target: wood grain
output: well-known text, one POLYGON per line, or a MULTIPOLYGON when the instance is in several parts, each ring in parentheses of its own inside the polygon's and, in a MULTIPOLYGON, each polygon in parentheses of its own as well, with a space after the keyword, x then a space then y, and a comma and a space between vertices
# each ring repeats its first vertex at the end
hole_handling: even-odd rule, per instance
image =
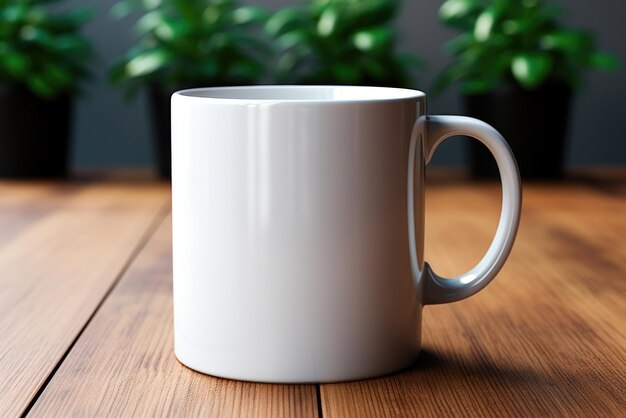
POLYGON ((316 391, 314 385, 267 385, 233 381, 203 375, 186 368, 176 360, 173 351, 171 260, 171 219, 167 218, 103 305, 41 396, 29 415, 34 417, 63 416, 89 417, 96 416, 119 417, 123 416, 238 417, 317 417, 316 391))
MULTIPOLYGON (((626 279, 626 188, 623 183, 609 185, 589 182, 585 184, 526 185, 522 221, 517 242, 509 261, 495 282, 481 293, 461 303, 425 308, 423 333, 424 349, 418 361, 409 369, 392 376, 353 383, 321 385, 322 412, 324 417, 381 416, 385 417, 426 416, 626 416, 626 279)), ((440 184, 427 192, 427 216, 426 257, 438 273, 450 276, 462 272, 479 260, 491 239, 498 216, 500 194, 496 185, 440 184)))
POLYGON ((164 186, 134 186, 115 184, 1 182, 0 190, 0 416, 9 417, 21 414, 61 359, 142 241, 168 199, 168 189, 164 186))

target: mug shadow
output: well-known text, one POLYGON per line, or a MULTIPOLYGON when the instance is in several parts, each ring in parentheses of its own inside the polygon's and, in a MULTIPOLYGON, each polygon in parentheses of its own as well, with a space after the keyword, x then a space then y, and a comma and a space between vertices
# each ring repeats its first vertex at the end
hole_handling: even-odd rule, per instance
POLYGON ((574 376, 565 374, 557 377, 552 373, 541 371, 528 366, 522 366, 514 364, 506 364, 493 362, 489 359, 464 358, 448 353, 439 352, 431 348, 423 348, 417 360, 411 365, 395 375, 409 374, 438 375, 442 377, 459 379, 476 378, 486 382, 492 381, 504 382, 508 385, 515 385, 531 383, 536 384, 558 384, 560 380, 571 382, 574 376))
POLYGON ((480 358, 436 351, 432 348, 427 347, 422 349, 419 358, 411 365, 402 371, 375 379, 346 383, 346 385, 366 386, 371 389, 375 388, 378 400, 384 408, 402 411, 404 406, 422 402, 427 399, 451 409, 471 407, 474 412, 489 411, 494 412, 511 407, 519 412, 523 410, 539 413, 552 411, 573 412, 580 401, 584 403, 585 394, 600 393, 615 395, 615 387, 619 387, 619 383, 613 379, 598 381, 598 376, 592 371, 576 373, 561 369, 547 368, 537 365, 508 364, 485 358, 480 358))

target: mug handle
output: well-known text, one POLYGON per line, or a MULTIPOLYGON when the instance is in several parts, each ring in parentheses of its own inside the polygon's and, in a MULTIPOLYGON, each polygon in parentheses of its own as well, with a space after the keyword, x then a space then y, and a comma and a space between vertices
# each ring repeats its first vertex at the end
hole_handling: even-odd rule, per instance
POLYGON ((447 303, 464 299, 483 289, 501 269, 511 250, 515 239, 519 223, 521 207, 521 183, 519 171, 513 154, 508 144, 501 134, 488 124, 474 118, 459 116, 422 116, 416 122, 413 130, 410 147, 408 187, 408 203, 411 259, 413 274, 419 278, 419 268, 416 255, 414 201, 414 183, 416 148, 421 143, 424 148, 424 156, 426 165, 430 161, 435 150, 442 142, 450 137, 459 135, 468 136, 481 141, 492 153, 497 163, 502 183, 502 207, 499 223, 491 245, 482 259, 470 271, 450 279, 441 277, 434 273, 429 264, 425 263, 424 270, 421 275, 424 281, 422 291, 424 305, 447 303))

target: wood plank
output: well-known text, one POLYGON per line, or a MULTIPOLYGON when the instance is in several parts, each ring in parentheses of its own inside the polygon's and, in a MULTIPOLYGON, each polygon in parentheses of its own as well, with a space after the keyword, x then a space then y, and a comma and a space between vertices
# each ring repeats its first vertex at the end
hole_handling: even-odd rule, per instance
POLYGON ((144 185, 69 183, 31 183, 2 182, 0 186, 0 283, 0 395, 0 417, 17 416, 23 412, 56 366, 132 256, 133 252, 145 239, 150 227, 162 213, 164 206, 169 199, 169 188, 164 185, 144 185))
POLYGON ((316 388, 312 385, 268 385, 234 381, 207 376, 188 369, 177 361, 173 352, 172 296, 171 269, 171 218, 167 218, 105 302, 48 385, 29 415, 34 417, 59 416, 117 416, 150 417, 158 416, 247 417, 317 417, 316 388))
MULTIPOLYGON (((324 417, 375 416, 390 417, 409 416, 626 416, 626 337, 624 329, 626 284, 626 188, 620 183, 599 187, 594 183, 581 185, 566 183, 549 185, 532 184, 525 187, 524 210, 517 242, 509 262, 496 280, 487 290, 461 303, 425 308, 423 335, 424 349, 418 361, 405 371, 383 378, 350 383, 321 386, 322 413, 324 417)), ((490 241, 498 216, 500 196, 497 185, 438 184, 427 191, 426 256, 438 273, 450 276, 464 271, 479 259, 490 241)))

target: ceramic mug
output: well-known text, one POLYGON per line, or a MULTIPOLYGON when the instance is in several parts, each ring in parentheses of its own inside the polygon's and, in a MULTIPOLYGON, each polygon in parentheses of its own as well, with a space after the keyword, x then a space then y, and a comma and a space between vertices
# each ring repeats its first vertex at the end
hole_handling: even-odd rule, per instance
POLYGON ((216 376, 250 381, 292 383, 346 381, 387 374, 411 364, 419 354, 422 308, 426 305, 453 302, 470 296, 485 287, 501 268, 512 247, 520 216, 521 190, 517 166, 508 144, 496 130, 479 120, 457 116, 426 116, 426 94, 408 89, 346 86, 259 86, 183 90, 172 96, 173 255, 175 354, 187 367, 216 376), (503 192, 502 210, 497 232, 484 258, 470 271, 449 280, 436 275, 424 260, 424 169, 439 144, 452 135, 466 135, 480 140, 493 154, 500 170, 503 192))

